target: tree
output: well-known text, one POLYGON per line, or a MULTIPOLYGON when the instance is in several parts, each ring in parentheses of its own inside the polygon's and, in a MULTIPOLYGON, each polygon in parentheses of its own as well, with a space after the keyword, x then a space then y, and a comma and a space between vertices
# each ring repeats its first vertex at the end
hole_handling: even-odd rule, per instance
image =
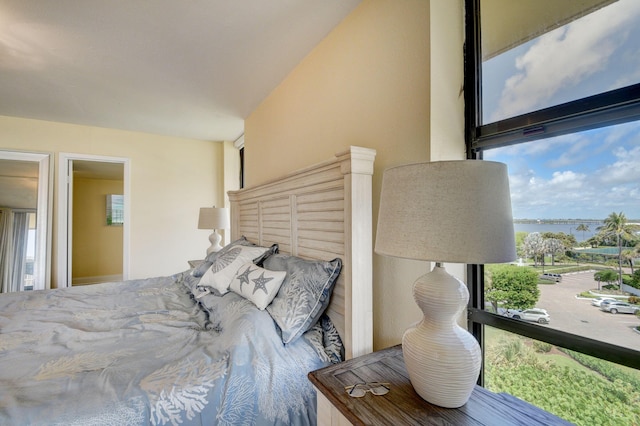
POLYGON ((613 282, 618 280, 618 274, 614 270, 610 269, 606 269, 598 271, 594 274, 594 278, 598 283, 598 290, 601 290, 600 283, 603 282, 607 282, 609 285, 613 282))
POLYGON ((540 233, 534 232, 527 235, 524 240, 523 245, 523 251, 527 257, 533 258, 534 262, 534 266, 538 266, 538 261, 542 256, 542 262, 544 262, 544 241, 540 233))
POLYGON ((619 285, 622 286, 622 246, 623 240, 634 240, 634 232, 638 230, 638 226, 627 223, 627 218, 623 212, 618 213, 612 212, 604 221, 603 225, 597 228, 597 230, 607 236, 614 236, 618 250, 619 285))
POLYGON ((627 249, 622 251, 621 255, 624 262, 629 264, 631 270, 631 274, 635 273, 634 272, 634 259, 639 255, 637 246, 633 249, 627 249))
POLYGON ((529 233, 527 232, 520 231, 515 233, 515 239, 517 255, 520 257, 526 257, 526 255, 524 252, 523 247, 524 241, 526 237, 529 233))
POLYGON ((583 242, 584 240, 584 233, 589 231, 590 230, 589 225, 583 224, 581 224, 577 226, 576 231, 581 231, 583 235, 583 242))
POLYGON ((502 303, 503 307, 507 309, 527 309, 535 306, 540 296, 540 291, 537 286, 538 278, 538 273, 533 269, 529 267, 520 267, 512 265, 493 265, 490 270, 487 288, 485 294, 485 299, 491 302, 497 313, 498 303, 502 303))
POLYGON ((555 263, 555 255, 564 251, 565 247, 561 240, 554 238, 544 239, 544 252, 551 254, 552 260, 552 265, 556 264, 555 263))

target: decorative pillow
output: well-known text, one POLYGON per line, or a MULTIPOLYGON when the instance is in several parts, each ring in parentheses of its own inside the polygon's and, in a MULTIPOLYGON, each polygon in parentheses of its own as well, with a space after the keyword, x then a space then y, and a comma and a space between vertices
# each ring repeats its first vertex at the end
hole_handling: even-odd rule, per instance
POLYGON ((217 256, 211 265, 202 276, 198 285, 200 287, 206 287, 215 294, 220 296, 229 292, 229 286, 236 273, 241 266, 248 262, 253 262, 253 260, 260 257, 272 249, 270 248, 255 246, 246 246, 238 245, 217 256))
MULTIPOLYGON (((236 246, 242 246, 259 247, 248 240, 243 236, 238 239, 230 243, 217 252, 210 253, 201 264, 192 271, 192 275, 195 277, 202 277, 206 271, 210 268, 215 260, 236 246)), ((270 250, 258 258, 254 259, 254 263, 261 264, 265 257, 278 252, 278 245, 275 244, 270 247, 270 250)))
POLYGON ((230 285, 230 290, 253 302, 260 310, 264 310, 271 302, 278 292, 286 275, 286 271, 271 271, 260 267, 249 261, 239 268, 230 285))
POLYGON ((332 290, 342 267, 342 261, 338 258, 330 261, 306 260, 295 256, 276 254, 267 258, 264 263, 264 267, 270 270, 287 272, 286 277, 278 293, 270 305, 266 308, 280 329, 283 342, 286 344, 294 341, 314 325, 325 310, 329 303, 332 290))
POLYGON ((335 326, 327 315, 323 313, 317 323, 301 336, 305 339, 313 346, 321 360, 335 364, 343 361, 345 349, 340 336, 335 326))

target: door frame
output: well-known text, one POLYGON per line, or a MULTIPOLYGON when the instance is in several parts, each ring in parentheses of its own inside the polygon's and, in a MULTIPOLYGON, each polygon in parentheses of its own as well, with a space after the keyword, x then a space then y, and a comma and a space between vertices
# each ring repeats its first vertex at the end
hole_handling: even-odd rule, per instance
POLYGON ((52 200, 53 188, 53 154, 49 152, 25 151, 21 151, 0 149, 0 159, 20 161, 26 161, 38 163, 38 174, 37 201, 36 221, 37 225, 35 246, 36 252, 36 263, 34 267, 34 283, 33 290, 39 290, 51 288, 51 251, 52 229, 53 225, 52 220, 53 204, 52 200))
POLYGON ((130 235, 131 213, 130 184, 130 158, 70 153, 59 153, 58 181, 57 238, 57 288, 71 287, 72 281, 72 219, 72 204, 73 200, 72 179, 73 161, 109 162, 114 163, 122 163, 124 168, 123 179, 124 212, 123 237, 123 280, 128 280, 130 272, 130 235))

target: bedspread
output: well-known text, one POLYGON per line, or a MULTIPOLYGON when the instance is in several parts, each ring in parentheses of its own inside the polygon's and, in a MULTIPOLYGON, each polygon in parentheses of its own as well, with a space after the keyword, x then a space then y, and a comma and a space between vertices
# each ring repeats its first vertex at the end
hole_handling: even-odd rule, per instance
POLYGON ((189 275, 185 272, 174 276, 55 290, 7 294, 0 297, 0 424, 70 425, 215 424, 316 424, 315 393, 306 376, 307 372, 328 365, 327 359, 321 356, 322 344, 309 335, 285 346, 267 311, 258 310, 251 302, 233 293, 220 297, 210 297, 205 307, 192 296, 189 275))

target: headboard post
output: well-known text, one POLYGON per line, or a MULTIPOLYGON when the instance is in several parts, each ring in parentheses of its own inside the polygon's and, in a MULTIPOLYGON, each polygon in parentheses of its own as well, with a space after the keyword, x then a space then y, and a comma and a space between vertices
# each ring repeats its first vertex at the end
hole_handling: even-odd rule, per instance
POLYGON ((345 203, 344 210, 345 234, 345 253, 346 261, 342 273, 349 276, 351 286, 346 289, 345 314, 347 327, 346 332, 346 340, 351 342, 351 353, 346 354, 347 359, 372 352, 373 348, 372 281, 372 255, 373 251, 372 242, 372 185, 373 163, 376 154, 374 150, 352 146, 349 150, 335 155, 341 163, 341 170, 344 176, 345 203))
POLYGON ((343 268, 335 287, 327 312, 340 333, 345 345, 346 358, 351 358, 371 352, 373 348, 372 309, 372 185, 373 163, 376 153, 373 149, 352 146, 332 159, 289 174, 281 178, 255 187, 229 192, 231 212, 231 240, 244 236, 261 245, 279 244, 280 251, 305 258, 329 260, 339 256, 343 262, 343 268))

